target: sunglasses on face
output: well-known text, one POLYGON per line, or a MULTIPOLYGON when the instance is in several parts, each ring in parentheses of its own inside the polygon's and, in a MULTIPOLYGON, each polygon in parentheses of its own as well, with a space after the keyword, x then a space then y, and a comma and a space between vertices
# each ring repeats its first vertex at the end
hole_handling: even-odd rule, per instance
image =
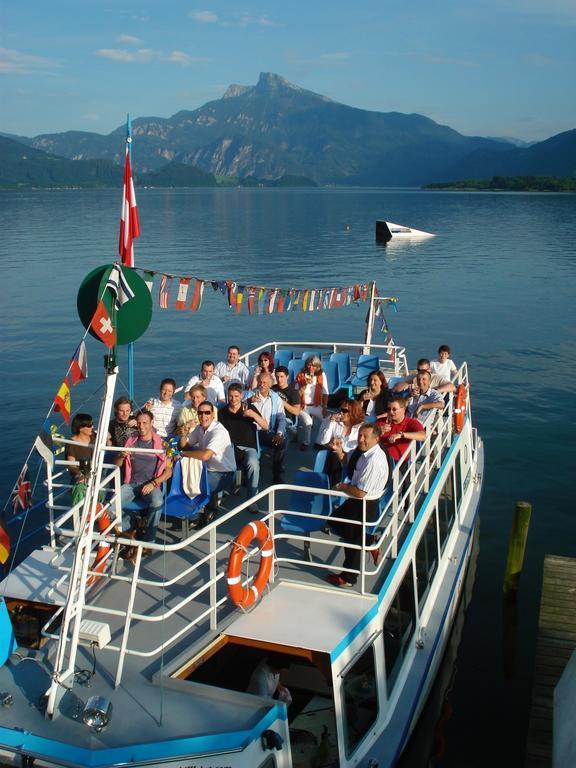
POLYGON ((202 411, 198 411, 198 415, 201 416, 207 416, 212 414, 212 411, 204 410, 202 411))
POLYGON ((340 412, 343 413, 349 413, 349 408, 340 408, 340 412))

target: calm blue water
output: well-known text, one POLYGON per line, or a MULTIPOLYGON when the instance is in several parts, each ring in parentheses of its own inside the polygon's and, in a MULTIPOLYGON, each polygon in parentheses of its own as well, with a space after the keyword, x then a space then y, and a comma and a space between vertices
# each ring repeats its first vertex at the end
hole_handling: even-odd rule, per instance
MULTIPOLYGON (((138 265, 187 275, 296 287, 376 280, 381 292, 399 297, 399 312, 387 315, 395 339, 408 347, 411 364, 420 356, 432 356, 439 343, 450 343, 457 364, 465 358, 470 365, 475 419, 486 444, 487 459, 477 580, 460 650, 443 766, 522 765, 529 705, 543 557, 546 552, 576 557, 576 529, 568 476, 574 471, 573 407, 575 355, 576 197, 568 195, 433 193, 401 190, 337 191, 274 191, 270 190, 166 191, 138 190, 142 235, 136 246, 138 265), (519 498, 533 503, 533 516, 519 602, 515 668, 504 671, 502 648, 501 589, 512 510, 519 498), (436 238, 421 244, 382 248, 374 243, 374 222, 379 217, 438 233, 436 238)), ((0 492, 5 500, 66 370, 68 361, 83 333, 74 305, 79 281, 95 266, 116 260, 120 193, 115 191, 63 191, 53 192, 0 193, 0 262, 3 277, 0 309, 3 394, 0 492)), ((208 289, 199 314, 156 310, 148 333, 137 349, 136 398, 145 400, 167 374, 184 383, 205 356, 221 359, 228 342, 247 349, 268 339, 325 338, 359 341, 363 331, 365 308, 353 308, 304 316, 300 312, 263 318, 231 315, 221 297, 208 289)), ((90 380, 73 389, 73 408, 97 412, 97 401, 88 399, 100 380, 102 346, 89 341, 90 380)))

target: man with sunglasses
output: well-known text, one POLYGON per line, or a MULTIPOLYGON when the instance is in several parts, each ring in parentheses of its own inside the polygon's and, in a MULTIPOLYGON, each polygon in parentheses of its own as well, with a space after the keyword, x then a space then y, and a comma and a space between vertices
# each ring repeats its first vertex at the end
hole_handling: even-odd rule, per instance
POLYGON ((198 405, 197 413, 200 423, 188 437, 183 436, 179 439, 182 456, 198 459, 207 462, 209 486, 211 497, 209 503, 203 512, 199 515, 196 527, 201 528, 211 522, 218 507, 218 494, 225 490, 231 490, 234 483, 236 468, 234 449, 228 432, 225 427, 214 418, 215 412, 213 404, 208 401, 204 401, 198 405))

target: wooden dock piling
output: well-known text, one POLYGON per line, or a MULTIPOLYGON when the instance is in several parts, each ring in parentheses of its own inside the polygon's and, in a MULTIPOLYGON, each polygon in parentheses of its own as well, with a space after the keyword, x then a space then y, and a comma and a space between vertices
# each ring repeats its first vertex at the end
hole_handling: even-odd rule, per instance
POLYGON ((505 595, 510 598, 514 598, 517 592, 519 581, 523 566, 525 550, 532 509, 532 505, 527 502, 519 501, 516 505, 513 520, 509 543, 508 554, 503 590, 505 595))

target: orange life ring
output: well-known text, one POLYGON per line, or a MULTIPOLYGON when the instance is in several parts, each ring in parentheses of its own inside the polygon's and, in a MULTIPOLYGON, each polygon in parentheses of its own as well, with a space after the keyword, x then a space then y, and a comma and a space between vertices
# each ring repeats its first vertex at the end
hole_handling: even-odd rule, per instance
MULTIPOLYGON (((101 574, 104 572, 107 564, 108 556, 112 546, 105 542, 99 542, 98 548, 94 562, 89 570, 96 573, 101 574)), ((102 510, 102 505, 99 503, 96 508, 97 515, 96 522, 100 533, 104 533, 111 526, 111 522, 108 513, 102 510)), ((87 578, 87 586, 90 586, 99 580, 100 576, 93 574, 87 578)))
POLYGON ((454 406, 454 429, 456 434, 460 434, 463 428, 466 414, 466 400, 467 394, 465 385, 462 382, 457 388, 454 406))
POLYGON ((246 609, 252 606, 262 593, 268 581, 271 572, 274 550, 273 541, 268 528, 262 521, 252 521, 243 527, 233 544, 228 566, 227 579, 229 595, 234 604, 242 608, 246 609), (259 569, 250 587, 243 587, 241 573, 244 556, 255 537, 260 545, 261 559, 259 569))

